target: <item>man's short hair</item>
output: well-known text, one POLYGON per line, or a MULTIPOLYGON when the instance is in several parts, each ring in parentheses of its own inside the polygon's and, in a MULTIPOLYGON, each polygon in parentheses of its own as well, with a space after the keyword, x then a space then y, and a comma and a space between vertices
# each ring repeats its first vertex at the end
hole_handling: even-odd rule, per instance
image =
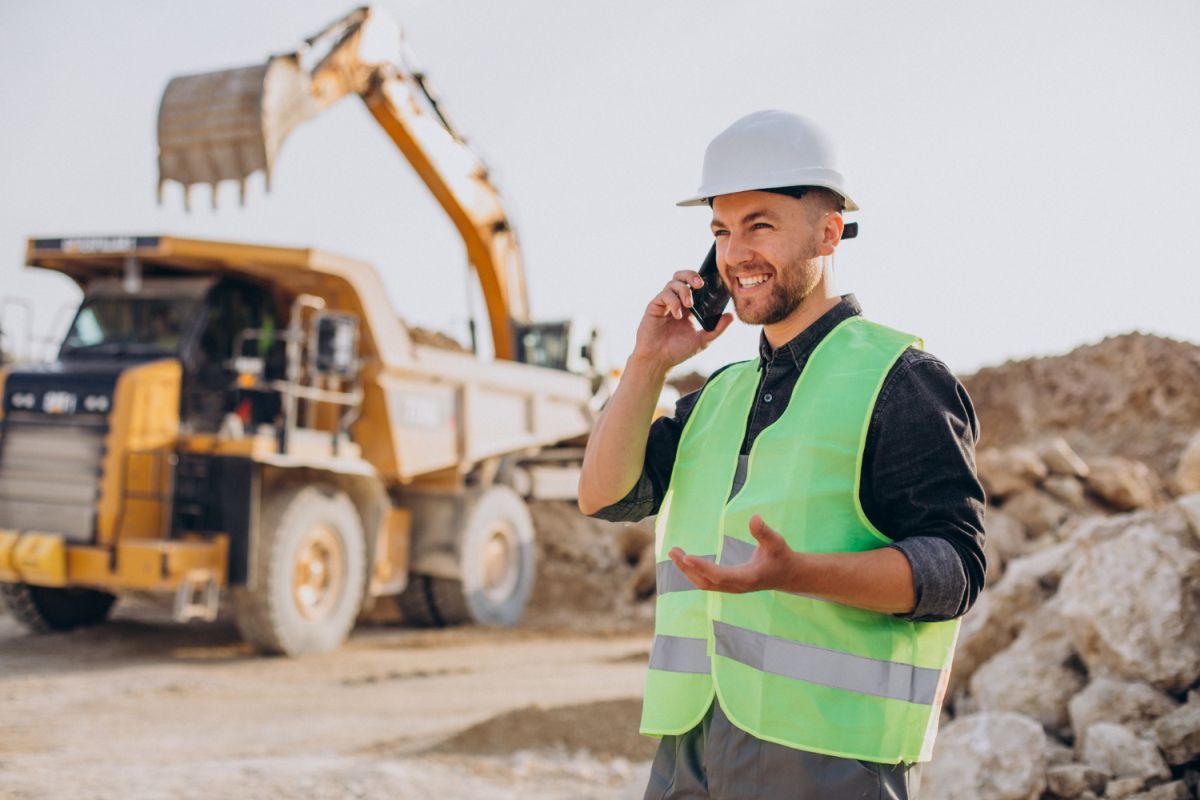
MULTIPOLYGON (((778 187, 763 189, 761 191, 785 195, 799 199, 810 195, 814 197, 812 204, 813 209, 822 213, 827 212, 841 212, 845 210, 845 200, 838 193, 824 187, 812 186, 793 186, 789 187, 778 187)), ((713 203, 713 197, 708 197, 707 202, 710 208, 713 203)))

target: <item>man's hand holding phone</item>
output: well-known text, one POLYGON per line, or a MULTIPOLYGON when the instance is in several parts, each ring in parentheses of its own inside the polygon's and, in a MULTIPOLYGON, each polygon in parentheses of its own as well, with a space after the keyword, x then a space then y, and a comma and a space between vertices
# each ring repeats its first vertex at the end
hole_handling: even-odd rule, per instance
POLYGON ((629 492, 642 472, 648 434, 660 401, 665 379, 671 369, 703 349, 729 326, 733 315, 723 312, 729 296, 720 297, 725 288, 717 272, 714 248, 700 271, 680 270, 648 304, 638 327, 634 349, 613 395, 604 406, 588 439, 579 486, 579 508, 587 515, 616 502, 629 492), (703 326, 698 328, 691 318, 693 306, 708 309, 703 326), (701 274, 710 272, 715 276, 707 287, 701 274))
POLYGON ((724 290, 715 268, 715 251, 710 251, 711 268, 701 268, 716 285, 709 287, 698 272, 691 270, 679 270, 659 294, 654 297, 647 306, 637 332, 633 357, 654 361, 669 369, 681 363, 702 350, 732 323, 732 314, 722 312, 711 331, 697 328, 691 318, 694 303, 711 297, 713 290, 721 294, 724 290))

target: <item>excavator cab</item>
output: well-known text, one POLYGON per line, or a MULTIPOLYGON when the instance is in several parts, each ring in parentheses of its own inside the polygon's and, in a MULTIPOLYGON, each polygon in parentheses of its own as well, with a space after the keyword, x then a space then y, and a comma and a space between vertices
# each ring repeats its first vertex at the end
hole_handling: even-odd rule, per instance
POLYGON ((580 317, 562 321, 525 323, 517 326, 517 360, 532 365, 562 370, 591 377, 597 373, 596 362, 599 335, 597 330, 580 317))

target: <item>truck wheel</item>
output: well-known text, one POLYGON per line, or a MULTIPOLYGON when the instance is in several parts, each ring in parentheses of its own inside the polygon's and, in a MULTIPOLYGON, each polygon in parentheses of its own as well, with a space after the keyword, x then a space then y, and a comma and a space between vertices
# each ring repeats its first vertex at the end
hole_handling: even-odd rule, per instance
POLYGON ((112 593, 80 588, 53 588, 20 584, 0 583, 0 604, 28 630, 35 632, 64 631, 101 623, 108 617, 116 598, 112 593))
POLYGON ((259 532, 251 560, 253 575, 249 587, 234 589, 235 620, 242 636, 260 652, 293 655, 333 650, 346 639, 360 610, 366 579, 366 563, 363 527, 357 511, 346 493, 325 486, 307 486, 282 488, 265 500, 261 514, 259 532))
POLYGON ((511 626, 520 619, 532 591, 535 574, 534 528, 528 508, 520 496, 508 486, 494 485, 481 494, 467 513, 465 525, 460 535, 460 580, 429 576, 428 592, 437 615, 444 625, 469 621, 492 626, 511 626))

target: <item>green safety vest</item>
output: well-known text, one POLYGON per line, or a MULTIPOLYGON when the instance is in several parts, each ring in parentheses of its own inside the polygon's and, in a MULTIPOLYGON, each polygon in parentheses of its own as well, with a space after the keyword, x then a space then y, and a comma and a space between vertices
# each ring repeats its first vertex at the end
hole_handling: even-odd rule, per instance
POLYGON ((683 430, 668 489, 656 521, 657 586, 656 627, 647 676, 641 732, 657 736, 683 733, 701 722, 716 693, 730 721, 753 736, 803 750, 885 763, 929 760, 958 630, 958 620, 923 623, 778 590, 738 595, 698 590, 666 555, 672 547, 728 565, 748 562, 756 546, 747 524, 755 512, 800 552, 858 552, 885 546, 892 541, 870 523, 859 502, 862 453, 876 397, 891 367, 917 338, 853 316, 834 328, 813 352, 780 419, 759 433, 750 451, 743 488, 729 500, 747 420, 758 387, 756 362, 736 362, 707 383, 683 430))

